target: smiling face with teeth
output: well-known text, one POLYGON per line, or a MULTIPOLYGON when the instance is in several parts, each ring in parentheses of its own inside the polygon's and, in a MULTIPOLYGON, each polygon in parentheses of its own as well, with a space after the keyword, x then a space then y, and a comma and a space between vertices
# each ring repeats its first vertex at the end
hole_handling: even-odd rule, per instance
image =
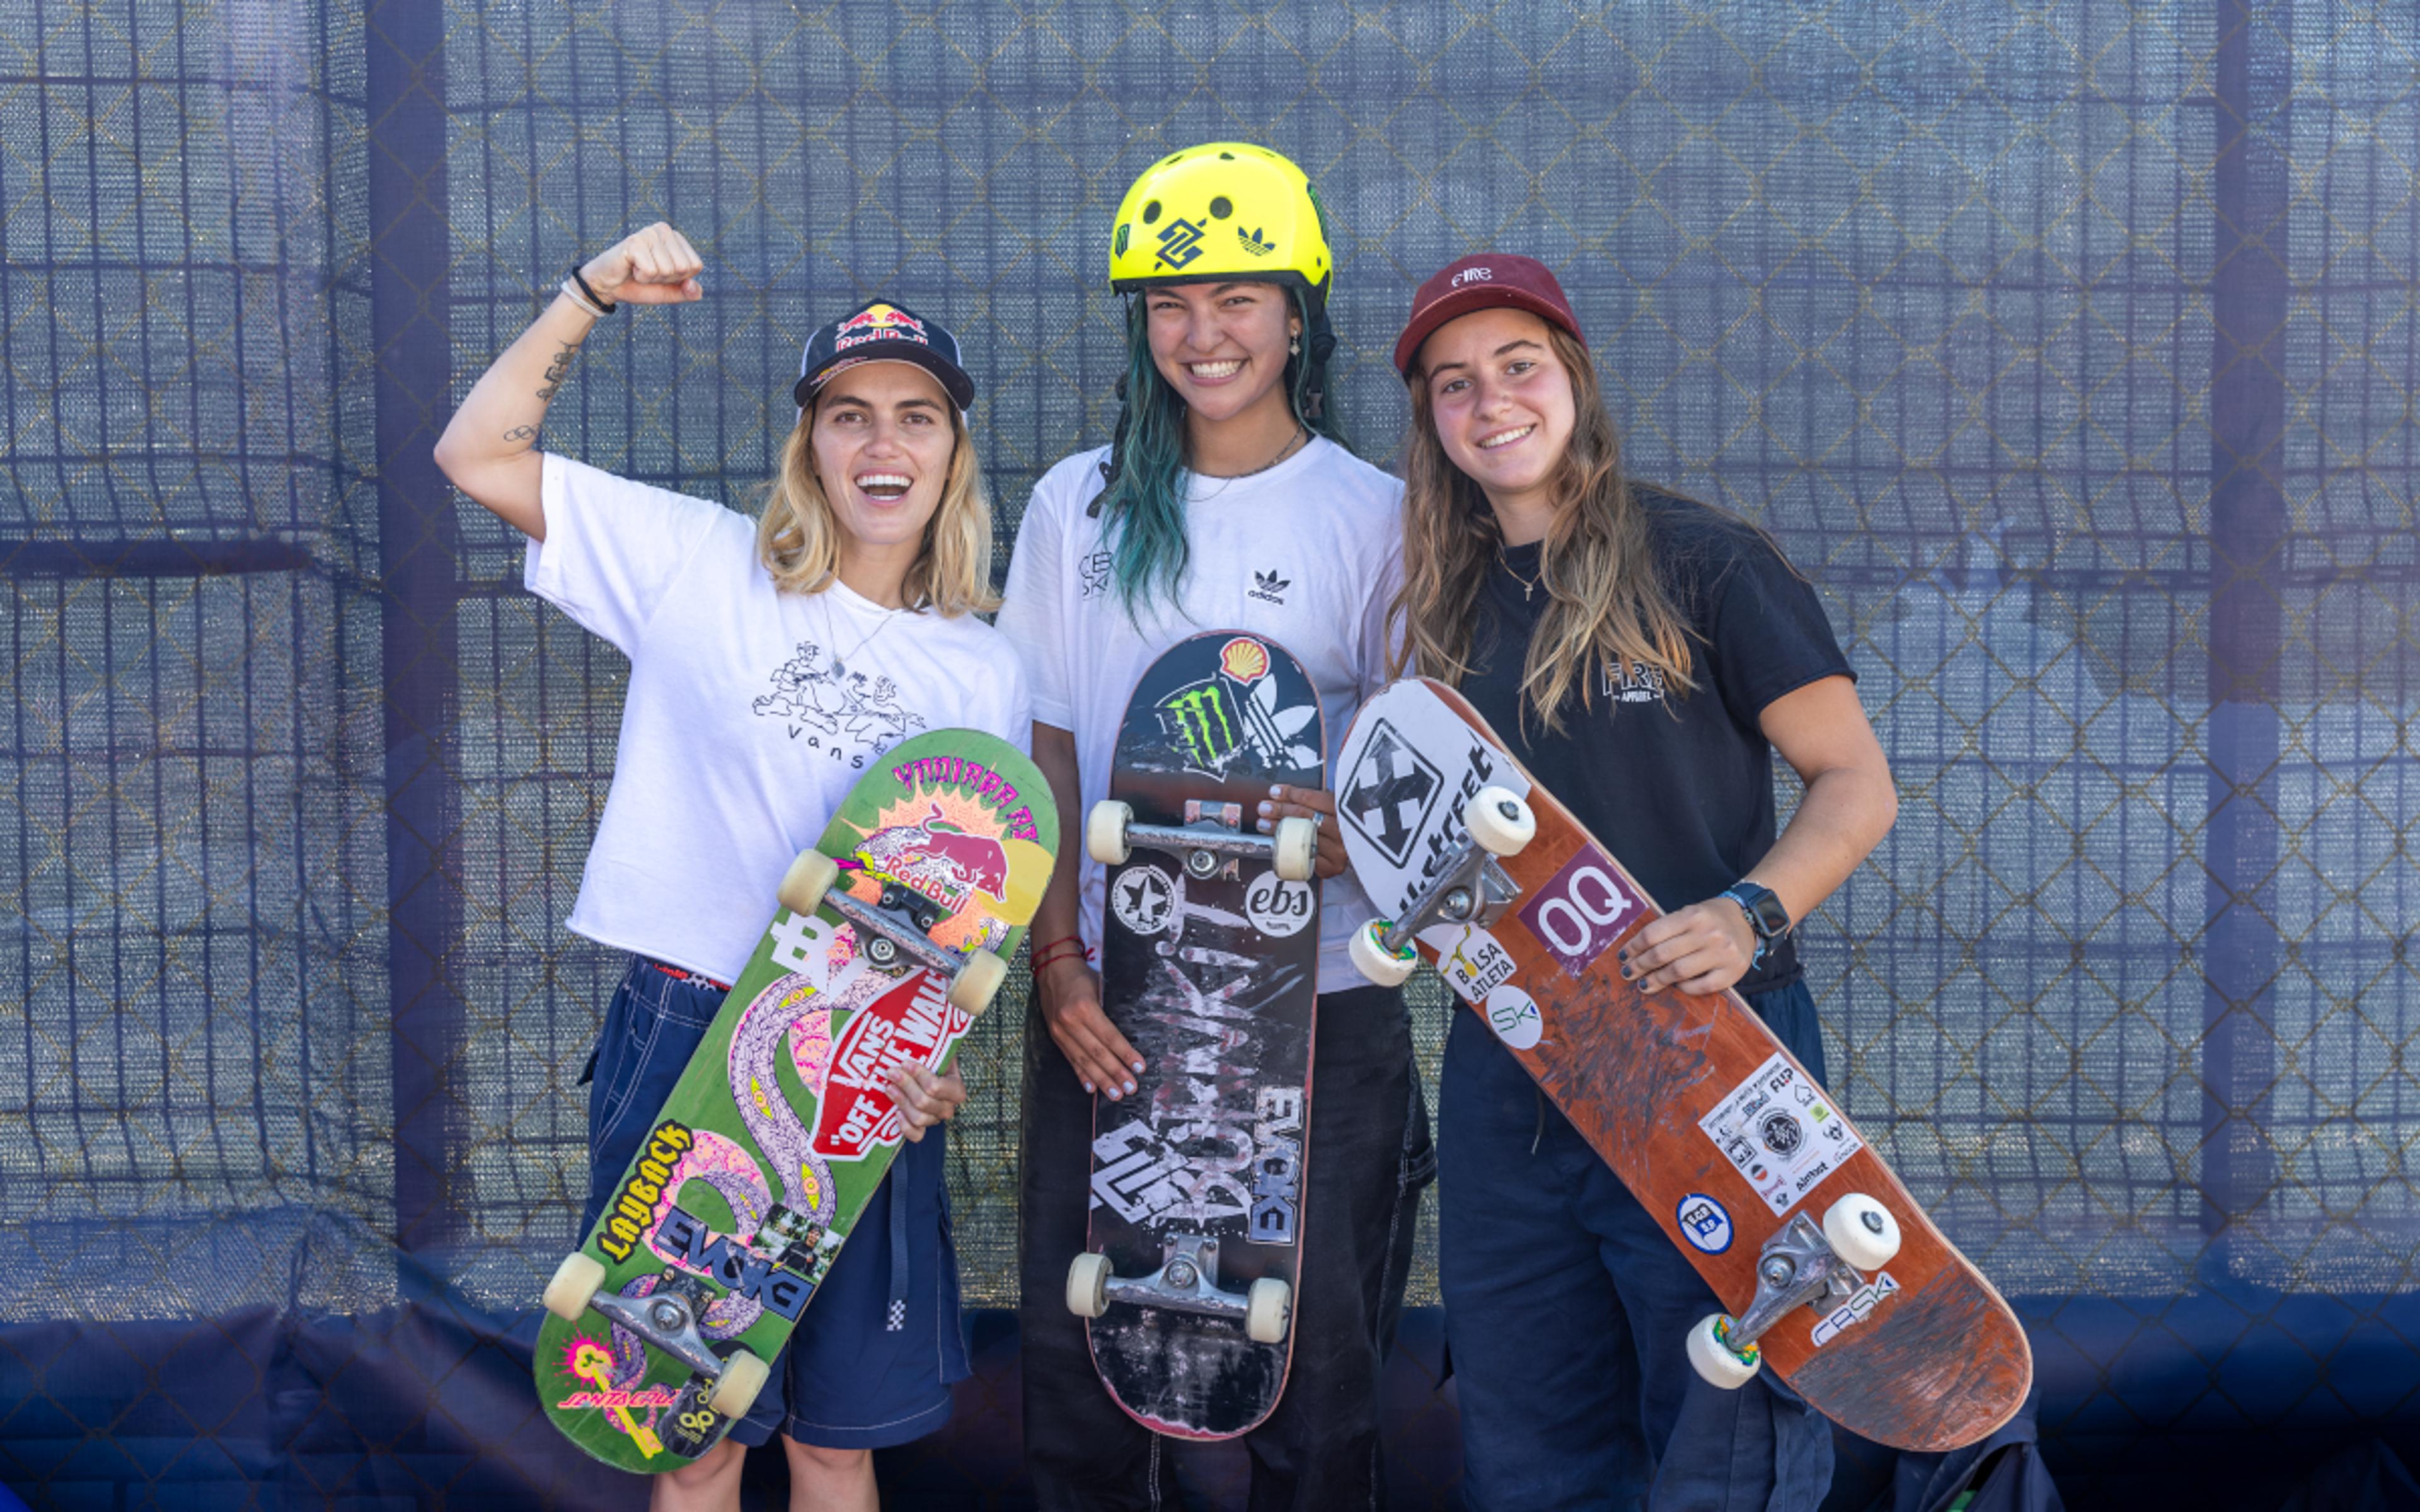
POLYGON ((815 396, 808 417, 815 473, 838 528, 837 552, 840 576, 852 589, 877 602, 889 602, 922 548, 923 537, 950 478, 955 441, 953 407, 939 382, 923 367, 906 362, 874 362, 837 374, 815 396))
POLYGON ((1293 436, 1296 424, 1283 382, 1290 345, 1300 332, 1300 320, 1284 287, 1267 282, 1221 282, 1152 287, 1143 296, 1147 334, 1155 367, 1186 406, 1193 467, 1209 475, 1224 475, 1265 463, 1268 452, 1293 436))
POLYGON ((1572 376, 1563 365, 1544 319, 1522 309, 1499 308, 1477 311, 1449 322, 1428 337, 1419 349, 1418 371, 1427 395, 1438 440, 1450 460, 1486 493, 1508 544, 1518 545, 1544 537, 1553 518, 1557 471, 1574 431, 1576 411, 1572 376))

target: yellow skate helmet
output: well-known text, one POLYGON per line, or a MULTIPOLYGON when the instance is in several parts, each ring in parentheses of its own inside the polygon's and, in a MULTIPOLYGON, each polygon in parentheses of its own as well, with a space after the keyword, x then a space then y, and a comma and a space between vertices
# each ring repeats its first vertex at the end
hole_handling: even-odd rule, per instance
POLYGON ((1300 288, 1314 322, 1320 322, 1334 270, 1318 197, 1303 171, 1288 158, 1258 145, 1225 141, 1183 148, 1150 166, 1128 190, 1113 221, 1109 274, 1113 289, 1125 294, 1156 285, 1233 279, 1272 282, 1300 288))

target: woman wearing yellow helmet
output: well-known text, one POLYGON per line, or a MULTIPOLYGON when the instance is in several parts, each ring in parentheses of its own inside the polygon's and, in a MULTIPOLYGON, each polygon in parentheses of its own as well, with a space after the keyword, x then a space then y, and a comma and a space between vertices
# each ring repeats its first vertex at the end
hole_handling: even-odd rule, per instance
MULTIPOLYGON (((1326 390, 1332 258, 1317 200, 1300 168, 1266 147, 1227 142, 1188 148, 1152 165, 1129 190, 1111 226, 1110 281, 1127 299, 1128 363, 1113 445, 1067 458, 1042 477, 1022 522, 999 626, 1019 649, 1035 689, 1035 754, 1064 813, 1103 798, 1127 692, 1153 659, 1186 636, 1228 626, 1267 635, 1296 656, 1318 687, 1327 732, 1340 740, 1361 699, 1386 679, 1386 608, 1398 579, 1399 483, 1345 449, 1326 390)), ((1377 1501, 1377 1378, 1401 1303, 1419 1193, 1435 1167, 1401 995, 1365 985, 1349 963, 1349 934, 1372 910, 1344 871, 1329 795, 1280 787, 1262 806, 1262 828, 1292 814, 1320 820, 1321 946, 1307 1203, 1319 1216, 1299 1279, 1289 1385, 1272 1414, 1249 1433, 1256 1506, 1367 1506, 1377 1501)), ((1162 1442, 1119 1411, 1094 1373, 1082 1324, 1063 1305, 1066 1265, 1084 1247, 1094 1090, 1112 1101, 1132 1092, 1143 1061, 1104 1014, 1087 944, 1099 941, 1107 870, 1070 845, 1036 921, 1037 992, 1028 1052, 1022 1181, 1020 1336, 1028 1463, 1044 1507, 1157 1504, 1176 1490, 1162 1442)))

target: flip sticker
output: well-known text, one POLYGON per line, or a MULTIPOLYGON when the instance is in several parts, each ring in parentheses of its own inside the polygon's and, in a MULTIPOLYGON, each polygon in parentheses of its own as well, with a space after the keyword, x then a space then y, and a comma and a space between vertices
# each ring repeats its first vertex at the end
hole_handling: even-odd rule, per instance
POLYGON ((1785 1213, 1863 1146, 1820 1088, 1814 1086, 1778 1051, 1751 1076, 1730 1092, 1698 1125, 1777 1216, 1785 1213))

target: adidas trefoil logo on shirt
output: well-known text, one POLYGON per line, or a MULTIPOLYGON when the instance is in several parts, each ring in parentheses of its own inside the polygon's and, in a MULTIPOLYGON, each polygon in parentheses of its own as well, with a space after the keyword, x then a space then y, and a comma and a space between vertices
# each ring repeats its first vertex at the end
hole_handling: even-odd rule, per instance
POLYGON ((1249 596, 1280 606, 1284 603, 1283 594, 1290 586, 1290 579, 1280 577, 1275 570, 1265 572, 1253 572, 1254 586, 1249 596))

